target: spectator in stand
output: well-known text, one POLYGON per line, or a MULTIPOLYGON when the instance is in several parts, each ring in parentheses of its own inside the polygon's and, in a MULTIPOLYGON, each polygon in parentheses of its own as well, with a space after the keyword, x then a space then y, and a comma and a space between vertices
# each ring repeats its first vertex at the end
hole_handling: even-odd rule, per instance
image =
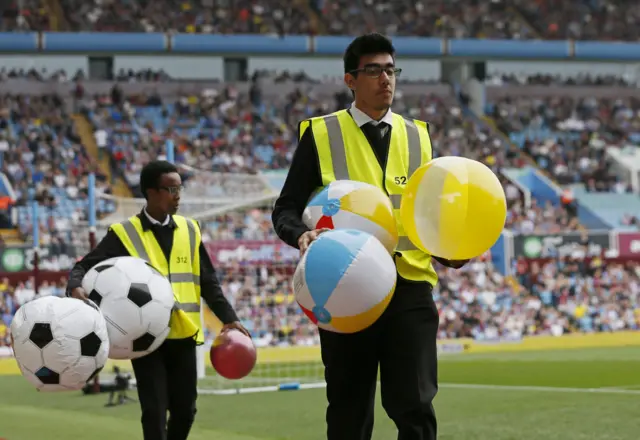
POLYGON ((623 225, 628 226, 634 226, 639 229, 640 229, 640 219, 637 215, 627 214, 623 217, 623 218, 621 222, 623 225))

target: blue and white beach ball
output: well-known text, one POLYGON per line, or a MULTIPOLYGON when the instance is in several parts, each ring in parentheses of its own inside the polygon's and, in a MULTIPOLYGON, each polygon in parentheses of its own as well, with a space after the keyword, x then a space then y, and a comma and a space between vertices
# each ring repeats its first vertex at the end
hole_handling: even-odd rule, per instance
POLYGON ((363 330, 371 325, 380 317, 387 307, 394 293, 396 284, 396 269, 394 261, 387 250, 378 239, 367 233, 350 229, 339 229, 323 233, 310 246, 297 266, 293 279, 295 297, 305 314, 316 324, 323 329, 340 333, 353 333, 363 330))

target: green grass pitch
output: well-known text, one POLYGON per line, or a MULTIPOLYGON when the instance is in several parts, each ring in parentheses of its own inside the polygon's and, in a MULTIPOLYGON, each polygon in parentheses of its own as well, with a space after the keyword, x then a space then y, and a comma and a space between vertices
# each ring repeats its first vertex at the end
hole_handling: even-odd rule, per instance
MULTIPOLYGON (((439 422, 439 440, 638 440, 640 434, 640 347, 598 349, 575 349, 560 351, 449 355, 440 357, 439 372, 441 387, 435 404, 439 422)), ((140 439, 139 409, 136 403, 114 408, 104 408, 107 395, 85 397, 78 393, 48 394, 35 392, 23 378, 12 376, 0 376, 0 440, 48 440, 89 439, 93 440, 140 439)), ((324 436, 324 389, 221 396, 200 396, 197 419, 190 440, 322 440, 324 436)), ((395 438, 395 429, 378 402, 374 440, 390 440, 395 438)), ((264 375, 269 372, 257 370, 256 375, 264 375)))

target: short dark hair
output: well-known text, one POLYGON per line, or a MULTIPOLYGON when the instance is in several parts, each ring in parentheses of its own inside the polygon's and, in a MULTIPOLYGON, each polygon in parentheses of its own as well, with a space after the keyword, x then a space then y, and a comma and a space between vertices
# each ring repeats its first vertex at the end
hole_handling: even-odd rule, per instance
POLYGON ((163 175, 171 173, 178 172, 178 168, 173 164, 167 161, 159 160, 155 160, 146 164, 141 171, 140 176, 140 189, 145 199, 148 199, 147 190, 150 189, 158 189, 159 181, 163 175))
POLYGON ((345 52, 343 57, 345 74, 358 69, 361 57, 364 56, 383 53, 390 54, 395 60, 395 49, 390 39, 383 35, 378 33, 369 33, 356 38, 350 43, 345 52))

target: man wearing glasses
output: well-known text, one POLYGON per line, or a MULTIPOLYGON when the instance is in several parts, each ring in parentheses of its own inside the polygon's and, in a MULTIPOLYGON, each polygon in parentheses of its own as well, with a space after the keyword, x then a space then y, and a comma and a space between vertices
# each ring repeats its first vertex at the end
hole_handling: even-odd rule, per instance
MULTIPOLYGON (((304 253, 308 247, 324 230, 309 230, 301 220, 302 213, 313 192, 337 179, 361 181, 377 186, 388 194, 396 211, 400 240, 394 256, 398 274, 395 294, 383 316, 369 328, 354 334, 338 334, 320 329, 321 351, 327 385, 328 408, 326 414, 328 440, 371 440, 374 422, 374 405, 379 366, 383 407, 399 429, 398 440, 436 440, 436 420, 432 403, 437 391, 437 360, 436 339, 439 317, 431 292, 438 279, 432 264, 432 256, 420 251, 407 239, 398 214, 401 197, 408 179, 417 168, 431 159, 432 155, 429 133, 425 122, 405 118, 390 111, 400 69, 395 66, 395 52, 391 41, 379 34, 368 34, 356 38, 347 48, 344 57, 344 82, 354 95, 354 102, 349 109, 302 121, 299 130, 299 143, 281 194, 275 204, 272 218, 275 231, 283 241, 304 253)), ((460 267, 466 262, 450 261, 433 257, 449 267, 460 267)))
POLYGON ((246 329, 241 325, 235 312, 223 294, 215 271, 201 239, 200 226, 195 220, 177 215, 182 189, 181 178, 175 165, 165 161, 152 161, 141 170, 140 181, 141 190, 147 203, 140 213, 123 222, 112 225, 97 247, 76 264, 71 272, 66 295, 85 300, 89 297, 81 286, 83 277, 90 268, 109 258, 127 256, 142 257, 171 280, 178 307, 172 312, 171 330, 166 341, 154 352, 144 357, 132 360, 142 413, 143 440, 186 440, 195 418, 197 393, 197 371, 196 346, 204 343, 204 334, 201 324, 199 303, 202 297, 224 325, 222 332, 235 328, 249 335, 246 329), (185 273, 194 275, 185 280, 185 273), (167 410, 171 416, 167 422, 167 410))

